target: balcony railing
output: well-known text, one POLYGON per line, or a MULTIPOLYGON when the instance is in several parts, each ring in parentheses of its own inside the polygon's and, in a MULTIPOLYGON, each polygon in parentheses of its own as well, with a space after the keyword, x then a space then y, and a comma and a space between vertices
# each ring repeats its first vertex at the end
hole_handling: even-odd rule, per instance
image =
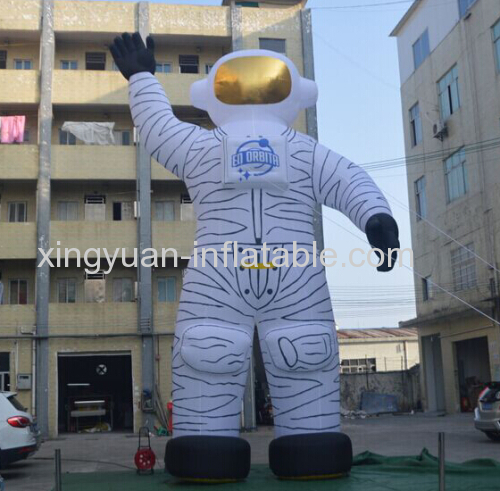
POLYGON ((108 334, 127 333, 131 334, 137 332, 137 304, 134 302, 116 302, 90 303, 78 302, 69 304, 63 303, 53 303, 49 304, 49 322, 51 334, 86 334, 100 332, 104 332, 108 334))
POLYGON ((52 179, 59 180, 83 180, 87 179, 92 180, 136 180, 136 149, 132 146, 94 146, 80 145, 76 146, 58 145, 52 145, 52 179))
POLYGON ((196 228, 196 221, 190 221, 156 222, 152 221, 152 246, 157 250, 160 256, 162 249, 174 248, 177 252, 178 258, 182 256, 186 257, 190 256, 193 249, 194 235, 196 228))
MULTIPOLYGON (((55 248, 60 247, 62 256, 65 248, 77 248, 80 252, 82 259, 86 249, 101 249, 101 258, 105 259, 104 254, 102 249, 106 248, 109 254, 113 254, 116 249, 120 249, 119 260, 122 256, 122 249, 125 249, 125 253, 126 257, 133 257, 133 250, 137 245, 137 223, 133 220, 128 221, 51 221, 50 243, 54 250, 50 257, 56 257, 57 252, 55 248), (57 245, 57 241, 60 241, 60 246, 57 245)), ((89 257, 96 257, 96 253, 89 253, 89 257)), ((69 257, 75 257, 72 253, 69 257)))
POLYGON ((0 70, 0 104, 10 103, 23 104, 37 104, 39 101, 39 72, 36 70, 13 70, 7 69, 5 70, 0 70))
POLYGON ((38 177, 38 147, 35 145, 19 144, 2 144, 0 147, 0 178, 7 180, 13 179, 20 180, 36 180, 38 177))
POLYGON ((27 338, 29 339, 29 333, 32 333, 34 329, 36 313, 34 304, 30 304, 26 305, 0 305, 0 324, 1 334, 6 335, 18 335, 27 334, 27 338))
MULTIPOLYGON (((128 106, 128 83, 119 72, 109 71, 65 70, 55 70, 53 78, 53 102, 57 105, 69 104, 114 105, 128 106)), ((190 106, 190 87, 193 82, 205 76, 201 74, 186 74, 173 73, 169 74, 158 74, 158 78, 164 87, 172 105, 190 106)))
POLYGON ((168 35, 191 36, 209 36, 214 37, 227 38, 231 36, 230 13, 229 7, 223 6, 204 6, 182 5, 174 5, 155 3, 150 3, 150 10, 151 33, 159 35, 164 34, 168 35))
POLYGON ((36 222, 14 223, 0 222, 0 259, 32 259, 36 258, 36 222))

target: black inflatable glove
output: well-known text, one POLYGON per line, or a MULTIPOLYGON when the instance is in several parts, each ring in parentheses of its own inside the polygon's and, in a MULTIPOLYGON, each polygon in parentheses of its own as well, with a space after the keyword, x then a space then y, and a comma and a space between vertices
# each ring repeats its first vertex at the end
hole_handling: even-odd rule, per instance
POLYGON ((110 47, 110 51, 117 66, 124 77, 129 80, 131 76, 137 73, 146 72, 154 74, 156 69, 156 63, 154 55, 154 42, 152 37, 148 36, 146 40, 147 47, 139 33, 137 32, 132 35, 125 33, 115 38, 113 43, 110 47))
MULTIPOLYGON (((391 251, 391 263, 389 266, 389 259, 388 255, 389 249, 395 249, 401 247, 398 239, 399 233, 397 224, 393 217, 384 213, 380 213, 371 217, 366 224, 365 231, 369 242, 372 247, 380 249, 384 254, 384 260, 382 264, 376 268, 378 271, 385 272, 392 270, 397 258, 397 251, 391 251)), ((375 251, 380 260, 381 255, 378 251, 375 251)))

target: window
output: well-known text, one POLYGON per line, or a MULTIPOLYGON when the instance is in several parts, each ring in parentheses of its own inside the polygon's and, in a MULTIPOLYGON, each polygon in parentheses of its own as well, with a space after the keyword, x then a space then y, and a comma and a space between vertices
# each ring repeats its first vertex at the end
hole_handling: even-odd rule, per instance
POLYGON ((179 61, 180 73, 199 73, 199 57, 196 55, 179 55, 179 61))
POLYGON ((357 373, 376 372, 376 358, 364 358, 362 359, 346 359, 341 361, 341 373, 357 373))
POLYGON ((445 174, 446 180, 447 202, 449 203, 466 194, 468 190, 468 183, 466 163, 465 153, 463 149, 461 149, 445 160, 445 174))
POLYGON ((156 66, 156 72, 159 73, 171 73, 172 71, 172 64, 170 63, 157 63, 156 66))
POLYGON ((427 214, 426 199, 426 184, 425 175, 415 181, 414 185, 415 187, 416 207, 417 217, 417 221, 421 220, 422 218, 426 218, 427 214))
POLYGON ((113 202, 113 221, 120 221, 131 220, 134 218, 133 213, 133 201, 126 201, 122 202, 113 202))
POLYGON ((7 51, 3 50, 0 50, 0 69, 6 69, 7 67, 7 51))
POLYGON ((259 38, 259 48, 277 52, 286 55, 286 39, 263 38, 259 38))
POLYGON ((58 303, 76 303, 76 279, 70 278, 65 278, 57 280, 58 298, 58 303))
POLYGON ((133 289, 133 280, 130 278, 115 278, 113 281, 113 302, 131 302, 134 300, 133 289))
POLYGON ((458 79, 458 70, 456 65, 439 80, 438 85, 439 99, 442 119, 445 120, 457 110, 460 106, 458 79))
POLYGON ((105 215, 106 201, 105 196, 99 195, 89 195, 85 197, 85 220, 94 221, 105 221, 105 215))
POLYGON ((59 201, 57 209, 57 216, 58 220, 63 221, 74 221, 78 220, 78 202, 74 201, 59 201))
MULTIPOLYGON (((493 40, 496 60, 498 73, 500 73, 500 19, 493 27, 493 40)), ((1 51, 0 53, 0 64, 1 62, 1 51)), ((1 64, 0 67, 1 69, 1 64)))
POLYGON ((427 28, 424 32, 417 40, 413 45, 413 51, 414 69, 416 70, 423 62, 427 58, 430 53, 429 40, 428 32, 427 28))
POLYGON ((118 145, 129 146, 131 143, 131 131, 129 130, 114 130, 113 133, 115 141, 115 144, 118 145))
POLYGON ((176 277, 163 277, 158 279, 158 302, 176 302, 176 277))
POLYGON ((181 196, 181 221, 193 221, 195 220, 193 203, 189 195, 185 194, 181 196))
POLYGON ((419 104, 417 103, 409 109, 410 123, 411 143, 413 147, 419 144, 422 140, 422 124, 420 115, 419 104))
POLYGON ((60 68, 63 70, 77 70, 78 66, 78 62, 75 60, 61 60, 60 64, 60 68))
POLYGON ((96 273, 85 273, 85 280, 84 284, 85 296, 85 301, 91 303, 103 303, 105 299, 105 277, 104 272, 100 271, 96 273))
POLYGON ((428 276, 422 279, 422 293, 423 301, 428 301, 433 295, 433 288, 432 277, 428 276))
POLYGON ((0 391, 10 391, 10 354, 7 352, 2 352, 0 355, 0 391))
POLYGON ((155 213, 154 218, 158 221, 174 221, 175 217, 174 210, 174 201, 155 201, 155 213))
POLYGON ((59 144, 62 145, 76 145, 76 136, 71 133, 70 132, 59 129, 59 144))
POLYGON ((207 74, 208 75, 213 67, 213 63, 209 64, 205 64, 205 74, 207 74))
POLYGON ((467 13, 470 7, 474 4, 476 0, 458 0, 459 4, 460 18, 464 17, 467 13))
POLYGON ((32 62, 31 60, 21 59, 15 59, 14 62, 14 69, 19 70, 31 70, 32 68, 32 62))
POLYGON ((106 69, 106 52, 86 52, 86 70, 98 70, 102 71, 106 69))
POLYGON ((9 281, 9 304, 14 305, 26 305, 28 300, 27 285, 27 280, 19 279, 13 279, 9 281))
POLYGON ((475 287, 477 283, 476 278, 476 274, 474 250, 474 243, 465 244, 465 247, 460 247, 451 251, 451 266, 455 291, 463 290, 475 287))
POLYGON ((11 223, 16 223, 27 222, 27 202, 8 202, 8 221, 11 223))
POLYGON ((23 138, 23 142, 25 143, 29 143, 30 141, 30 130, 29 128, 25 128, 23 138))

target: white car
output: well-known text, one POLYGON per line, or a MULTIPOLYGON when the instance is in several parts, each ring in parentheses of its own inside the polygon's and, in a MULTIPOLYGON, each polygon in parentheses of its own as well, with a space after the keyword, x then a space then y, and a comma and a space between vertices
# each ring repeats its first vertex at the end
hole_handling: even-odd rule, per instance
POLYGON ((40 444, 40 436, 32 417, 20 403, 16 398, 16 393, 12 392, 0 392, 0 468, 4 468, 9 464, 19 460, 25 459, 37 451, 40 444))

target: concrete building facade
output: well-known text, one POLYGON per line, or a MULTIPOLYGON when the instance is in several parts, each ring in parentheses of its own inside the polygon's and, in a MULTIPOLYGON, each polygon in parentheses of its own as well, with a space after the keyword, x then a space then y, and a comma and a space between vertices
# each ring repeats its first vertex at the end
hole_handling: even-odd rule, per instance
MULTIPOLYGON (((165 406, 171 391, 171 350, 177 306, 187 259, 180 259, 176 268, 171 251, 157 268, 144 267, 139 256, 136 268, 117 264, 108 273, 105 261, 98 261, 90 274, 72 251, 66 259, 65 248, 86 249, 119 249, 130 265, 134 260, 134 249, 154 248, 161 258, 162 249, 175 248, 179 257, 191 255, 195 226, 189 196, 183 183, 149 158, 135 134, 128 106, 128 85, 112 62, 108 47, 117 34, 136 31, 155 36, 158 79, 162 82, 179 118, 212 128, 208 115, 191 107, 189 96, 190 83, 204 77, 218 57, 236 49, 268 48, 284 52, 305 76, 314 78, 310 11, 305 8, 305 0, 225 1, 220 6, 206 7, 139 2, 40 0, 0 0, 0 117, 19 115, 27 116, 23 143, 0 145, 0 291, 0 390, 17 390, 21 402, 36 415, 41 431, 51 436, 100 423, 116 429, 137 431, 143 425, 155 425, 157 405, 165 406), (114 122, 115 145, 86 145, 61 127, 66 122, 114 122), (56 263, 58 247, 62 249, 60 267, 50 267, 38 249, 54 248, 49 257, 56 263)), ((312 108, 299 116, 295 129, 316 136, 316 112, 312 108)), ((89 257, 97 258, 97 251, 90 251, 89 257)))
POLYGON ((458 0, 450 2, 435 0, 416 0, 391 34, 397 38, 401 84, 401 91, 414 262, 417 308, 417 318, 402 324, 418 328, 422 365, 424 405, 428 411, 466 412, 476 405, 478 393, 485 382, 500 379, 499 279, 498 274, 500 251, 497 244, 500 237, 500 174, 498 166, 500 155, 500 3, 487 0, 458 0))
POLYGON ((368 328, 364 329, 337 329, 341 366, 341 374, 373 372, 383 372, 408 370, 419 363, 418 333, 415 328, 368 328))

